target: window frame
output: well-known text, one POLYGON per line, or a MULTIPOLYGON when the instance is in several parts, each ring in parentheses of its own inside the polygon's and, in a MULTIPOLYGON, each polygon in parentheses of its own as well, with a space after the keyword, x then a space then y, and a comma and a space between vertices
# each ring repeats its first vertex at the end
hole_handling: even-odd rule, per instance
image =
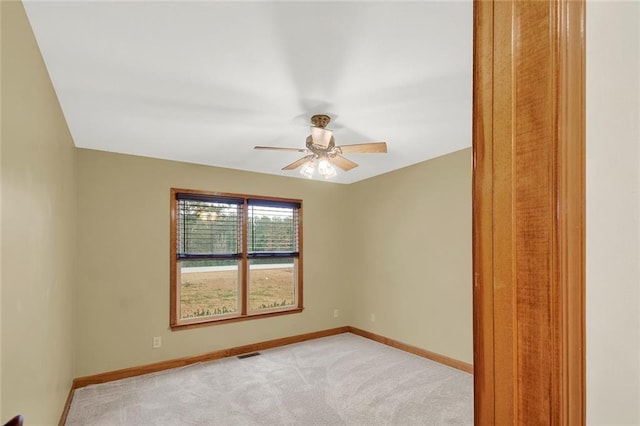
MULTIPOLYGON (((198 327, 284 315, 302 312, 304 308, 303 301, 303 209, 302 200, 278 197, 229 193, 177 188, 170 188, 170 329, 175 330, 198 327), (239 260, 239 290, 238 294, 240 313, 216 318, 208 317, 191 318, 183 321, 179 316, 180 302, 180 285, 178 279, 178 266, 181 260, 178 256, 178 234, 179 196, 193 196, 195 197, 228 198, 243 199, 243 212, 241 236, 242 254, 239 260), (298 254, 295 269, 295 275, 296 279, 294 283, 297 299, 293 306, 256 312, 251 312, 248 305, 249 301, 249 262, 253 257, 249 256, 249 248, 247 243, 248 225, 248 210, 249 200, 298 205, 298 254)), ((290 253, 284 257, 292 257, 290 253)))

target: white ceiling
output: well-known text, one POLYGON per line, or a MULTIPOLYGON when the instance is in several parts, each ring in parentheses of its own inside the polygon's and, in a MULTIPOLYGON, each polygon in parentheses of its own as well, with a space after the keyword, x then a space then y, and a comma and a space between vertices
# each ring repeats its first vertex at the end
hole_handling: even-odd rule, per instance
POLYGON ((249 2, 119 1, 26 1, 25 7, 76 146, 102 150, 302 178, 298 171, 279 170, 302 155, 295 152, 253 151, 255 144, 303 148, 311 114, 329 113, 337 145, 386 140, 389 154, 351 154, 346 156, 361 165, 347 173, 340 171, 334 182, 351 183, 471 146, 472 62, 472 2, 292 2, 270 1, 249 2))

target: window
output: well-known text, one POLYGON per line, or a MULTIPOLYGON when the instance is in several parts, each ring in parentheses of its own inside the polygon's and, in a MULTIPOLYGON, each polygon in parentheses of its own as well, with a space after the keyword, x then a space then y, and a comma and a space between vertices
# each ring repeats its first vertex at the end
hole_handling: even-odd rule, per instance
POLYGON ((302 311, 301 200, 214 193, 189 190, 171 189, 171 307, 170 320, 172 328, 223 321, 233 321, 302 311))

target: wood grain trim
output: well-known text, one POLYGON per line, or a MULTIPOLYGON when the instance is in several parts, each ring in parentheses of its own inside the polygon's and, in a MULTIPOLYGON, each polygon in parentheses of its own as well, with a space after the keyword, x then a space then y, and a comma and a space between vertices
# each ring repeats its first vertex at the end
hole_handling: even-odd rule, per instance
POLYGON ((473 82, 473 134, 472 153, 473 171, 472 175, 473 295, 474 375, 474 419, 482 419, 482 423, 476 420, 476 424, 494 425, 494 357, 493 346, 494 325, 492 319, 494 314, 493 293, 492 287, 484 284, 492 281, 493 273, 493 187, 487 181, 493 174, 493 159, 492 144, 484 141, 492 141, 493 124, 493 2, 475 1, 474 7, 473 82))
POLYGON ((562 424, 586 424, 586 287, 586 251, 585 247, 586 213, 586 117, 585 110, 586 96, 585 3, 581 1, 565 1, 557 4, 558 36, 556 43, 559 73, 557 82, 559 91, 557 137, 559 144, 557 162, 557 189, 560 202, 557 207, 558 232, 557 236, 559 297, 561 305, 560 328, 564 331, 561 337, 558 363, 561 374, 560 380, 561 412, 560 419, 562 424))
POLYGON ((73 383, 72 382, 72 387, 70 390, 58 424, 59 426, 63 426, 67 423, 66 422, 70 408, 71 403, 73 398, 75 388, 73 383))
POLYGON ((170 238, 170 302, 169 310, 170 324, 171 327, 175 326, 178 322, 177 306, 178 302, 177 267, 176 257, 177 245, 176 231, 177 227, 177 219, 176 215, 177 209, 177 193, 181 191, 171 187, 170 194, 170 228, 169 232, 170 238))
POLYGON ((243 316, 239 315, 231 317, 213 320, 208 320, 200 321, 194 318, 193 322, 184 322, 178 325, 169 326, 172 331, 205 327, 211 326, 215 324, 225 324, 237 322, 247 321, 284 315, 301 313, 304 310, 301 308, 288 308, 285 310, 264 312, 264 313, 251 314, 243 316))
POLYGON ((242 244, 242 253, 240 277, 240 283, 238 283, 239 288, 240 306, 241 315, 244 317, 248 315, 248 306, 249 286, 248 282, 249 276, 249 263, 247 251, 248 243, 248 227, 249 219, 248 221, 249 214, 248 201, 245 197, 243 204, 242 217, 242 224, 240 224, 242 230, 241 234, 242 244))
POLYGON ((292 202, 296 202, 302 204, 303 200, 299 199, 271 196, 232 193, 201 190, 182 188, 171 188, 171 192, 190 194, 212 196, 216 196, 234 198, 248 198, 260 200, 273 201, 292 202))
POLYGON ((150 364, 93 375, 76 378, 73 382, 73 389, 81 388, 89 385, 103 383, 141 375, 185 366, 200 362, 209 361, 232 356, 258 351, 305 341, 344 333, 349 331, 349 327, 345 326, 336 328, 266 341, 220 350, 199 355, 186 357, 150 364))
POLYGON ((297 269, 297 305, 299 309, 304 309, 304 291, 303 287, 304 257, 304 246, 303 241, 304 237, 303 224, 303 204, 301 203, 298 212, 298 224, 299 228, 298 237, 299 238, 298 243, 298 252, 299 254, 297 262, 298 262, 297 269))
POLYGON ((221 350, 195 356, 186 357, 150 364, 93 375, 81 377, 74 379, 58 425, 63 426, 66 421, 75 390, 86 386, 123 379, 185 366, 200 362, 204 362, 273 348, 320 338, 349 332, 369 339, 460 370, 473 374, 473 365, 460 361, 385 337, 357 328, 349 326, 345 326, 336 328, 251 344, 221 350))
POLYGON ((204 362, 287 345, 330 336, 349 332, 392 347, 414 354, 469 373, 473 373, 473 365, 413 346, 357 328, 349 326, 344 326, 336 328, 266 341, 220 350, 199 355, 186 357, 135 367, 108 372, 95 375, 85 376, 74 379, 67 403, 69 406, 73 394, 73 390, 94 384, 104 383, 112 381, 185 366, 200 362, 204 362))
POLYGON ((405 351, 457 369, 473 374, 473 365, 420 348, 410 345, 370 332, 355 327, 349 326, 347 331, 352 333, 389 346, 405 351))
POLYGON ((474 305, 475 424, 585 424, 584 270, 584 203, 585 195, 584 76, 585 38, 584 1, 569 0, 528 2, 506 2, 485 0, 474 3, 474 122, 473 127, 474 305))

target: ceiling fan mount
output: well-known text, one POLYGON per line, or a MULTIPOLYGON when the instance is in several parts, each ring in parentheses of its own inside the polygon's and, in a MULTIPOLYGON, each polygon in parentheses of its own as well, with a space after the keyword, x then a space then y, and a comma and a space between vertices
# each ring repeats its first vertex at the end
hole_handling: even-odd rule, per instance
POLYGON ((311 122, 315 127, 324 128, 329 124, 331 120, 330 116, 329 116, 325 114, 316 114, 311 117, 311 122))
POLYGON ((292 170, 304 165, 300 172, 306 177, 311 178, 314 172, 316 161, 318 165, 318 170, 323 177, 327 179, 336 176, 332 163, 346 172, 359 165, 341 155, 347 153, 387 153, 386 142, 371 142, 349 145, 336 146, 332 130, 325 129, 331 120, 330 116, 323 114, 316 114, 311 117, 311 133, 306 139, 305 148, 294 148, 255 146, 255 149, 289 151, 299 152, 309 154, 304 157, 286 166, 281 170, 292 170))

